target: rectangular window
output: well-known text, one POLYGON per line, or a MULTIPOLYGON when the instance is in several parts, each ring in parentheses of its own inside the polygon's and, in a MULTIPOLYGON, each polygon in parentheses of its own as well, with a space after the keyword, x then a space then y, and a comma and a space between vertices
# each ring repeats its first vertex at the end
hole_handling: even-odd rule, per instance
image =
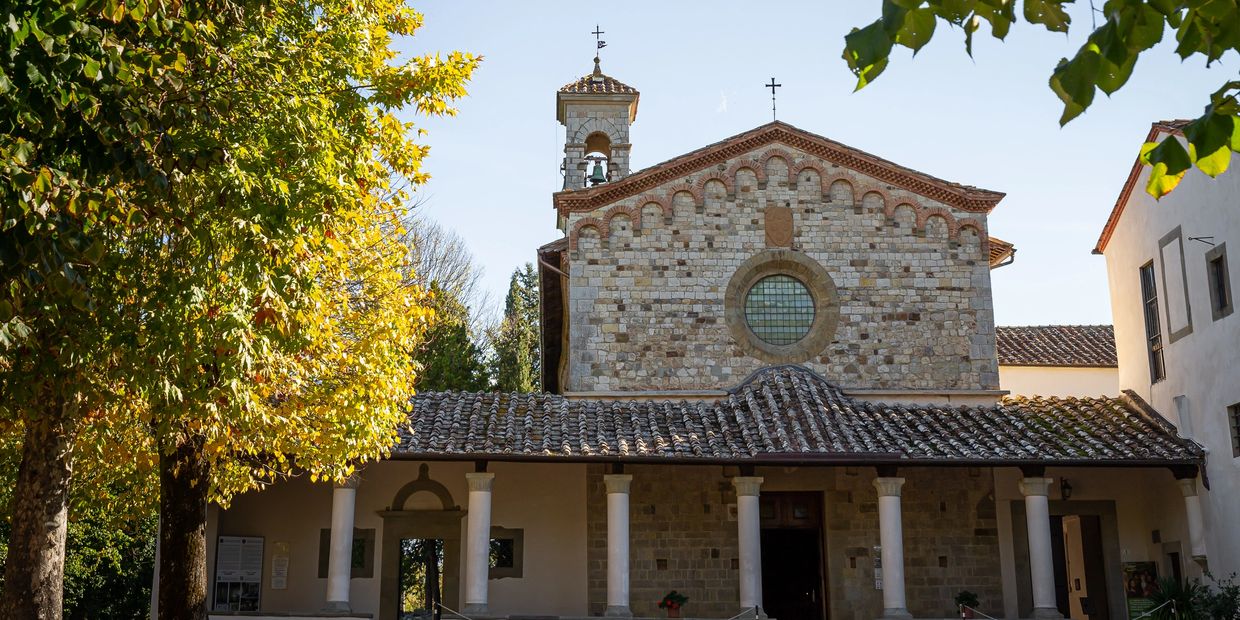
POLYGON ((1233 447, 1233 457, 1240 458, 1240 403, 1229 406, 1227 410, 1230 429, 1231 439, 1233 447))
POLYGON ((1152 383, 1165 379, 1165 370, 1163 358, 1163 345, 1158 312, 1157 291, 1153 263, 1152 261, 1140 268, 1140 275, 1150 370, 1152 383))
POLYGON ((1233 307, 1233 299, 1230 289, 1230 281, 1225 244, 1219 244, 1206 253, 1207 283, 1210 295, 1212 316, 1213 320, 1218 320, 1231 314, 1233 307))

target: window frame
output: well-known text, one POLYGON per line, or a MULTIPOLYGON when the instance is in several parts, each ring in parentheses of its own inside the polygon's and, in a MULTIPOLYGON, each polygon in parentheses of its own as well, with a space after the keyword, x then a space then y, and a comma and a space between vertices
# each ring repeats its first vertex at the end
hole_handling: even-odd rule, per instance
POLYGON ((1230 437, 1233 450, 1233 458, 1240 458, 1240 403, 1235 403, 1226 408, 1227 419, 1230 432, 1230 437))
POLYGON ((1151 384, 1164 380, 1166 376, 1166 370, 1164 354, 1165 345, 1162 339, 1162 332, 1158 304, 1157 277, 1154 270, 1154 261, 1152 260, 1139 267, 1139 279, 1146 338, 1145 346, 1150 370, 1151 384))
POLYGON ((488 552, 488 579, 517 578, 523 577, 524 535, 524 528, 509 528, 492 526, 488 542, 492 540, 512 540, 513 562, 512 566, 503 567, 490 565, 490 560, 488 552))
MULTIPOLYGON (((799 278, 789 273, 772 273, 757 280, 745 291, 743 302, 743 310, 746 326, 753 335, 760 340, 774 346, 792 346, 808 337, 812 331, 817 312, 816 303, 813 292, 806 283, 799 278), (804 327, 804 331, 794 340, 786 342, 774 342, 761 334, 755 327, 753 317, 750 312, 751 306, 750 302, 757 288, 764 283, 772 280, 774 278, 786 278, 797 284, 808 298, 809 324, 804 327)), ((783 312, 790 315, 791 313, 783 312)))
POLYGON ((835 283, 825 268, 802 252, 788 249, 769 249, 753 255, 739 266, 729 281, 723 299, 725 322, 735 342, 745 354, 770 364, 798 364, 819 356, 831 343, 840 320, 840 301, 835 283), (788 345, 773 345, 759 338, 749 327, 744 311, 746 296, 755 283, 770 275, 788 275, 801 282, 809 291, 814 303, 814 319, 809 332, 796 342, 788 345))
POLYGON ((1212 320, 1217 321, 1232 314, 1234 307, 1234 298, 1231 291, 1230 280, 1230 271, 1227 256, 1225 243, 1220 243, 1208 251, 1204 255, 1206 270, 1207 287, 1209 291, 1212 320))
MULTIPOLYGON (((354 528, 351 550, 350 568, 350 579, 365 579, 374 577, 376 533, 375 528, 354 528), (358 557, 360 548, 360 563, 354 562, 358 557)), ((328 575, 331 528, 320 528, 318 564, 318 579, 326 579, 328 575)))

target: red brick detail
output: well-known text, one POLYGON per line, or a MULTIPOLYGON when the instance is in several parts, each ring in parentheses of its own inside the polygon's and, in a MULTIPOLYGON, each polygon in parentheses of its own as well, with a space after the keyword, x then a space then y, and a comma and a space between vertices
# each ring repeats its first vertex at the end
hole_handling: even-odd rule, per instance
POLYGON ((743 169, 748 169, 753 172, 758 183, 764 183, 766 179, 764 167, 754 160, 739 160, 731 165, 726 171, 725 175, 732 180, 733 187, 735 188, 737 184, 737 173, 743 169))
POLYGON ((712 180, 716 180, 724 184, 727 194, 732 195, 735 191, 735 187, 733 182, 733 178, 718 172, 711 172, 703 175, 695 182, 695 194, 696 204, 700 206, 704 204, 705 187, 708 182, 712 180))
POLYGON ((553 195, 553 204, 562 213, 591 211, 721 164, 768 145, 779 144, 801 151, 835 165, 854 170, 888 184, 962 210, 982 213, 989 212, 1005 194, 949 182, 906 168, 864 152, 779 122, 774 122, 635 173, 619 181, 588 189, 562 191, 553 195))
POLYGON ((793 163, 793 158, 791 154, 785 150, 777 148, 773 148, 764 152, 759 159, 761 165, 759 181, 766 181, 766 169, 770 159, 775 158, 783 159, 787 165, 788 171, 788 182, 791 187, 795 182, 795 176, 792 171, 793 163))
POLYGON ((569 236, 569 247, 571 251, 577 249, 577 243, 581 231, 587 228, 593 228, 599 235, 600 241, 605 242, 609 235, 609 227, 607 222, 601 221, 595 218, 584 218, 573 225, 572 231, 569 236))
POLYGON ((635 231, 641 229, 641 213, 639 208, 621 205, 616 205, 607 210, 603 216, 603 220, 606 224, 610 234, 611 223, 613 218, 622 213, 628 215, 635 231))
POLYGON ((641 206, 638 213, 650 204, 655 204, 661 208, 664 217, 670 217, 673 213, 671 203, 671 195, 669 194, 667 198, 665 198, 654 196, 647 196, 640 199, 639 202, 641 206))
POLYGON ((952 238, 956 236, 957 223, 954 217, 948 210, 937 207, 931 207, 919 209, 917 215, 917 227, 924 231, 926 224, 931 217, 941 217, 945 222, 947 226, 948 238, 952 238))
POLYGON ((704 204, 703 196, 700 192, 700 189, 687 183, 679 183, 672 186, 667 189, 667 202, 670 209, 674 204, 674 198, 677 193, 684 192, 688 193, 692 196, 695 205, 700 205, 704 204))
POLYGON ((979 239, 986 240, 985 229, 985 225, 979 220, 975 218, 962 218, 957 221, 957 224, 955 236, 959 237, 959 234, 963 229, 968 228, 973 229, 979 238, 979 239))
POLYGON ((858 200, 856 187, 852 179, 842 176, 836 176, 831 178, 824 178, 822 191, 825 197, 830 198, 832 195, 832 187, 838 182, 843 182, 848 186, 850 194, 850 201, 855 205, 858 200))
POLYGON ((817 161, 810 159, 803 159, 789 166, 789 175, 792 183, 799 183, 799 179, 800 173, 807 169, 813 170, 817 173, 819 180, 821 194, 823 198, 829 198, 829 183, 827 174, 821 165, 817 161))

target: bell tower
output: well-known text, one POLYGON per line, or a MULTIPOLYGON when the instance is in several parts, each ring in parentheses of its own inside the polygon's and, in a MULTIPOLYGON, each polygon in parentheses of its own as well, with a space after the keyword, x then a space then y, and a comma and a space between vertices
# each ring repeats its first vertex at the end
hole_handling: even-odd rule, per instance
POLYGON ((639 96, 637 90, 601 72, 599 56, 595 56, 592 73, 566 85, 557 92, 557 119, 566 129, 565 155, 562 166, 565 190, 576 190, 622 179, 630 173, 630 152, 629 129, 636 116, 639 96))

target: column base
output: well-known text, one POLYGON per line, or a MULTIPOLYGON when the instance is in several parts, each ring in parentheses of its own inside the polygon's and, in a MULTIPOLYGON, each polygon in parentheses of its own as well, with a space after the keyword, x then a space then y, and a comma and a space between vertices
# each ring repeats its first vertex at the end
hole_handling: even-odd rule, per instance
POLYGON ((461 614, 472 617, 485 617, 489 616, 489 606, 485 603, 466 603, 461 611, 461 614))
POLYGON ((1030 616, 1032 620, 1061 620, 1064 618, 1057 608, 1034 608, 1030 616))
POLYGON ((604 617, 630 618, 634 616, 629 605, 609 605, 604 612, 604 617))
POLYGON ((884 610, 880 620, 907 620, 913 617, 911 613, 906 608, 888 608, 884 610))
POLYGON ((759 607, 756 614, 754 613, 755 609, 754 607, 743 607, 739 613, 744 614, 739 616, 737 620, 768 620, 769 616, 759 607))
POLYGON ((322 611, 327 612, 352 612, 349 601, 327 601, 322 608, 322 611))

